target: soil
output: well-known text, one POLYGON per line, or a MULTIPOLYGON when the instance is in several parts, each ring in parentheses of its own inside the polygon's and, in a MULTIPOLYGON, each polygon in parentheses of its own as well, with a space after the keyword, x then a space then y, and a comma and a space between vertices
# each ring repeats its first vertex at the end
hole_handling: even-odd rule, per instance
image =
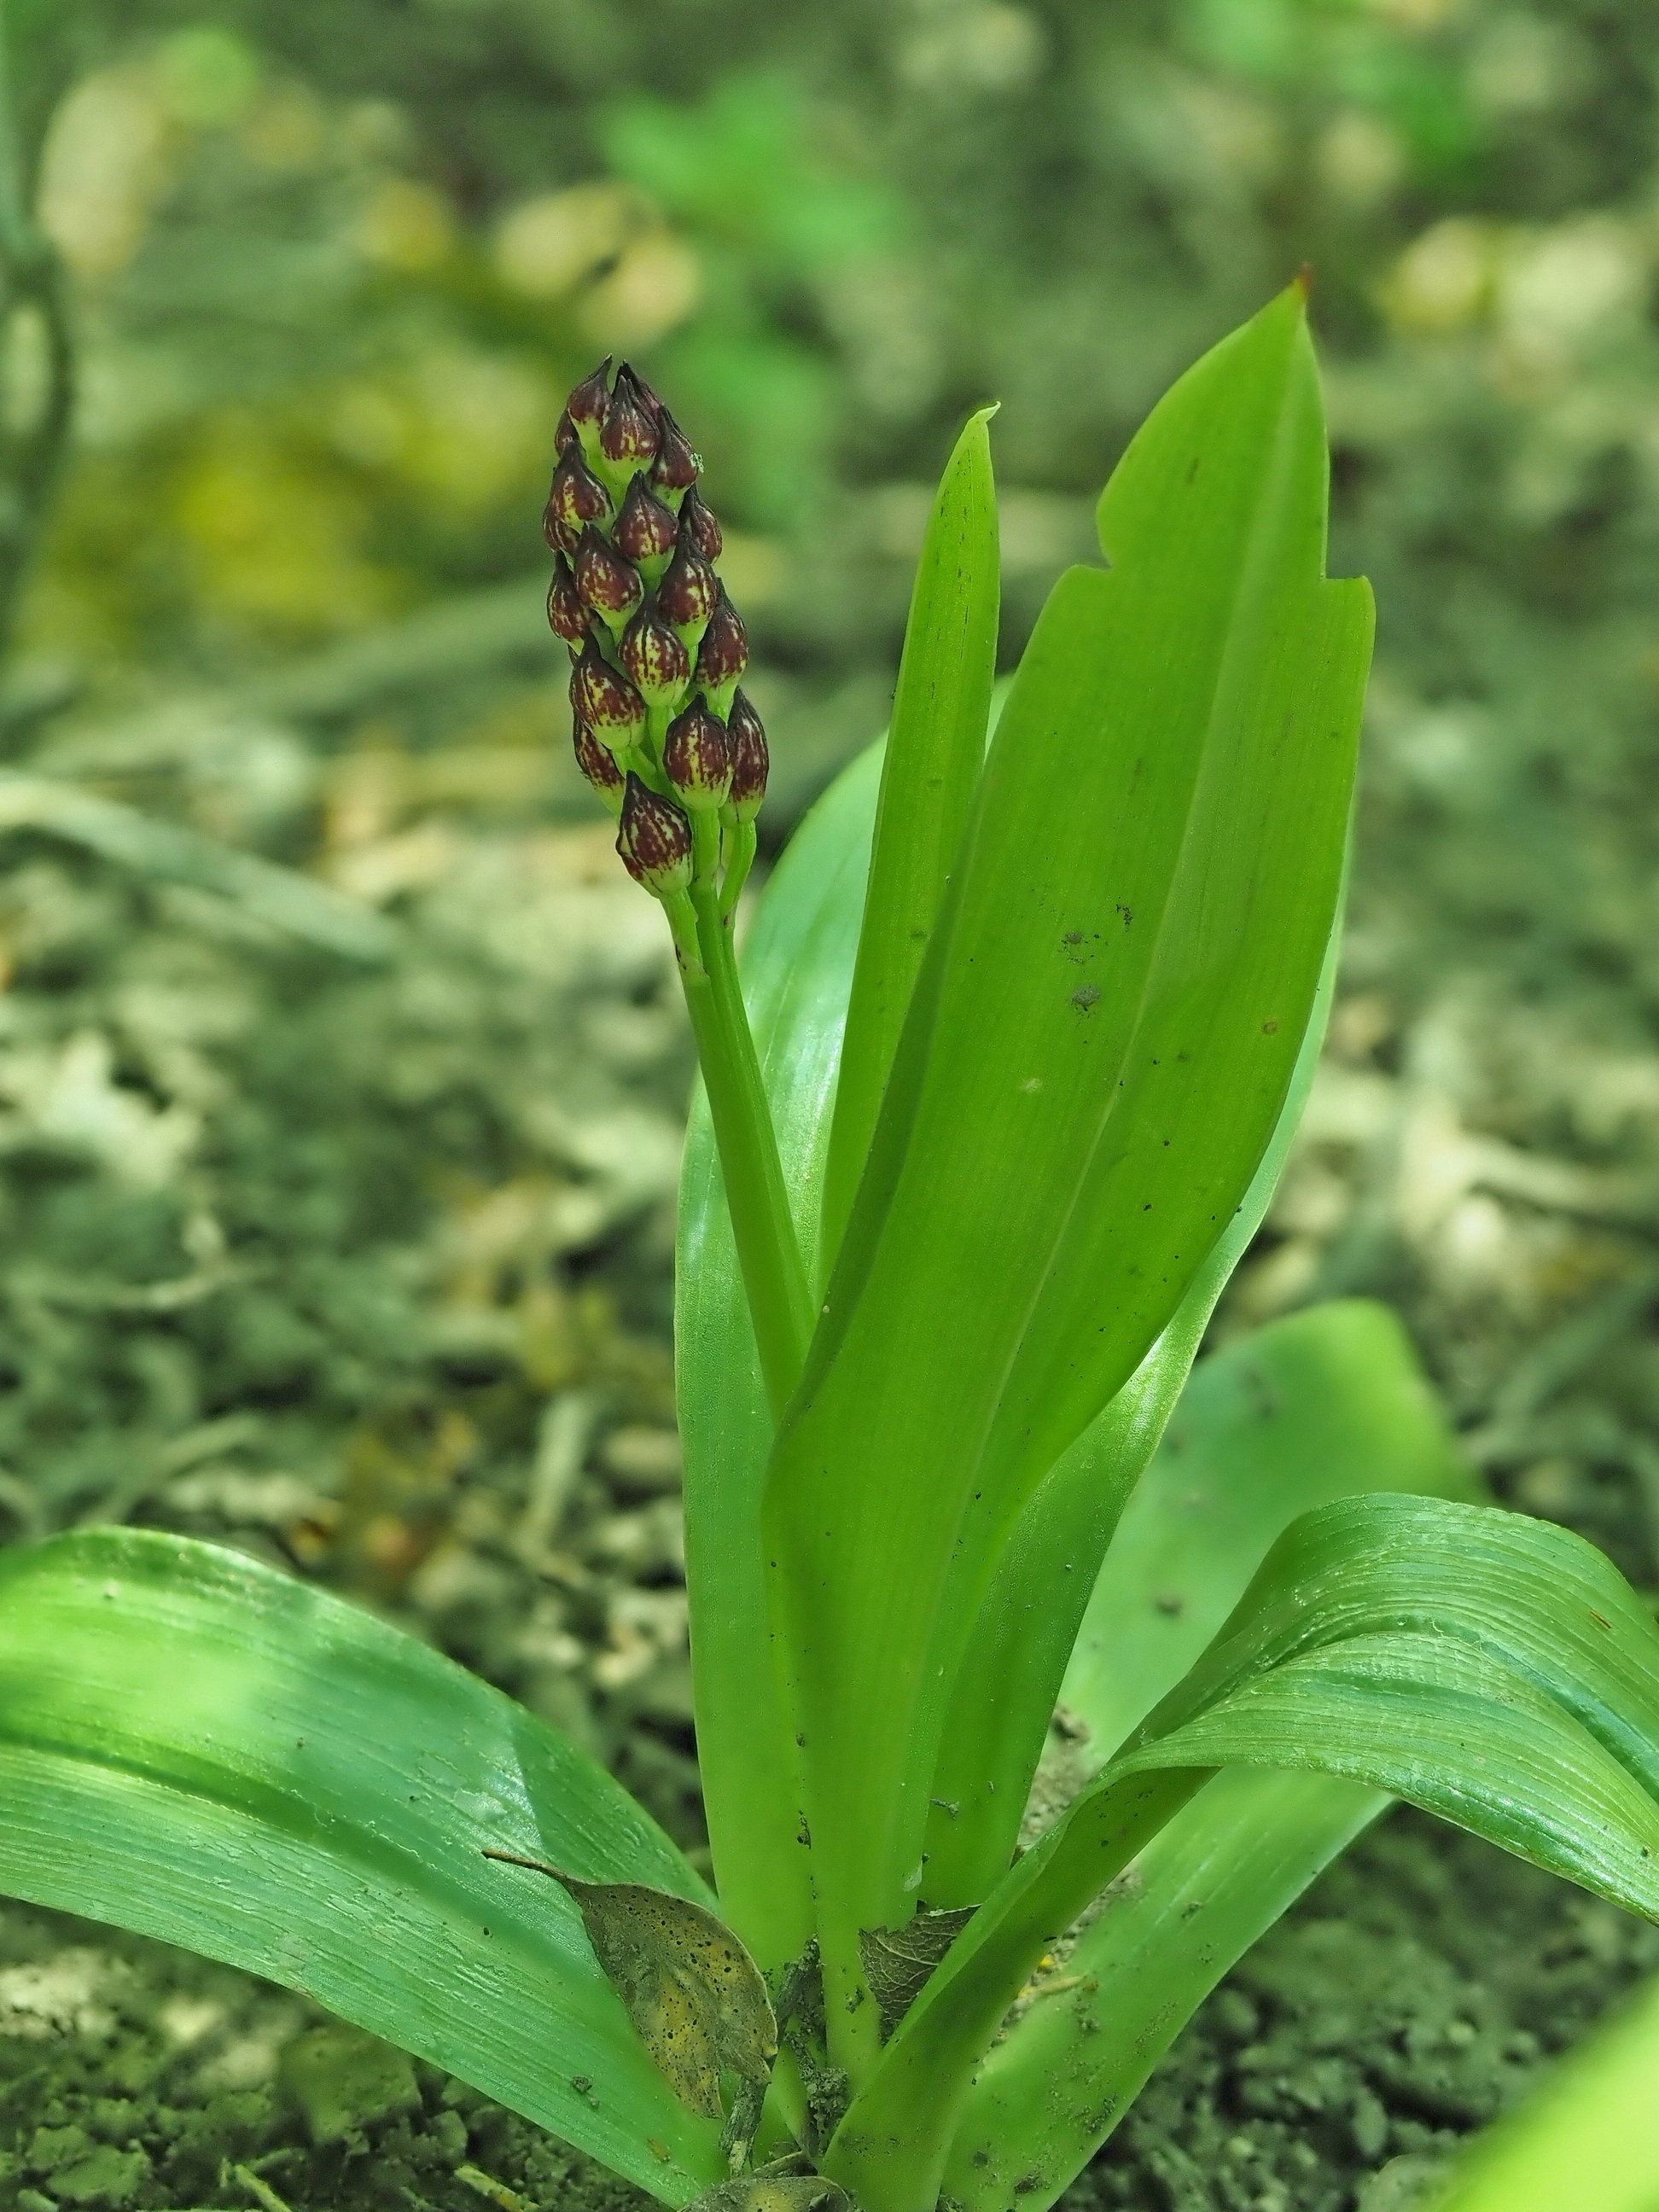
MULTIPOLYGON (((1115 2138, 1063 2202, 1078 2212, 1403 2212, 1460 2137, 1500 2111, 1638 1975, 1659 1965, 1659 1931, 1402 1808, 1333 1869, 1217 1992, 1182 2038, 1115 2138)), ((0 1915, 0 2205, 26 2212, 85 2206, 91 2212, 627 2212, 650 2201, 462 2084, 336 2022, 290 1994, 185 1953, 59 1915, 9 1905, 0 1915)))

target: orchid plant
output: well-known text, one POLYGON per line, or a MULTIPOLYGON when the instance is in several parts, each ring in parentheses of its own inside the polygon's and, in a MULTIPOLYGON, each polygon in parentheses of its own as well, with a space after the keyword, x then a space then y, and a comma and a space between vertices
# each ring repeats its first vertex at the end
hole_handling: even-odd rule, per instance
POLYGON ((1261 1220, 1310 1086, 1333 985, 1371 607, 1365 584, 1324 577, 1328 459, 1304 289, 1294 285, 1182 376, 1133 440, 1099 501, 1104 562, 1060 579, 1004 697, 994 684, 1000 587, 988 410, 968 422, 940 483, 920 562, 890 729, 819 800, 773 872, 738 965, 733 939, 769 762, 696 452, 634 371, 602 366, 570 396, 549 505, 551 626, 570 649, 576 758, 617 820, 621 858, 665 911, 702 1063, 682 1187, 677 1330, 696 1726, 714 1882, 576 1746, 440 1655, 340 1600, 222 1548, 124 1528, 71 1533, 0 1561, 0 1887, 187 1945, 292 1985, 545 2125, 665 2203, 732 2212, 1042 2212, 1096 2151, 1206 1990, 1395 1794, 1642 1913, 1659 1917, 1659 1631, 1609 1563, 1576 1537, 1482 1501, 1395 1322, 1359 1301, 1293 1314, 1194 1364, 1220 1292, 1261 1220))

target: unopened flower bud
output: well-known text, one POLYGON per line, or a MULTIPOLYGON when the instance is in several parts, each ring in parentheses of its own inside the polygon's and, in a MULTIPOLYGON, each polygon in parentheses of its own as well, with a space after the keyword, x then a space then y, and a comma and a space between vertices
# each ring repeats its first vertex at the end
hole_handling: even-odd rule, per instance
POLYGON ((551 629, 573 647, 580 647, 587 634, 588 608, 579 593, 568 566, 562 555, 556 555, 554 572, 547 599, 547 616, 551 629))
POLYGON ((579 434, 567 408, 561 416, 556 427, 555 436, 556 453, 562 458, 579 440, 579 434))
POLYGON ((544 520, 544 533, 550 545, 568 554, 574 554, 585 526, 608 520, 612 506, 605 489, 586 467, 578 447, 572 447, 560 459, 554 473, 544 520))
POLYGON ((593 732, 578 718, 574 724, 574 747, 576 761, 586 781, 613 813, 619 810, 624 787, 624 777, 611 752, 596 738, 593 732))
POLYGON ((719 558, 723 548, 723 535, 718 520, 694 488, 687 491, 679 513, 679 532, 681 542, 689 542, 692 548, 706 560, 711 562, 719 558))
POLYGON ((682 804, 690 810, 714 810, 726 803, 732 779, 732 755, 726 726, 710 711, 702 695, 670 724, 662 744, 662 765, 665 775, 682 804))
POLYGON ((635 617, 623 634, 619 650, 623 665, 649 706, 665 707, 680 697, 691 671, 689 650, 672 628, 653 615, 642 612, 635 617))
POLYGON ((739 822, 751 823, 758 812, 764 796, 769 768, 769 756, 763 722, 744 692, 740 689, 733 695, 726 727, 731 759, 731 776, 726 804, 739 822))
POLYGON ((663 559, 672 552, 676 541, 677 524, 673 512, 651 492, 645 476, 635 473, 624 498, 612 533, 615 545, 629 562, 640 563, 663 559))
POLYGON ((605 406, 599 433, 599 451, 612 465, 649 469, 658 451, 659 435, 656 419, 638 380, 626 362, 618 368, 615 385, 605 406))
POLYGON ((658 899, 667 899, 689 890, 692 880, 692 841, 690 820, 679 806, 654 793, 630 771, 627 775, 616 849, 635 881, 658 899))
POLYGON ((596 369, 574 388, 567 403, 566 415, 578 432, 589 432, 596 435, 602 421, 609 395, 608 377, 612 356, 607 356, 596 369))
POLYGON ((583 531, 574 562, 574 587, 586 605, 611 620, 614 625, 626 618, 638 605, 644 593, 641 580, 633 567, 623 558, 595 526, 590 525, 583 531))
POLYGON ((697 480, 702 462, 666 408, 660 408, 658 421, 659 442, 652 472, 654 483, 670 494, 689 491, 697 480))
POLYGON ((658 607, 661 617, 678 629, 705 623, 714 610, 720 593, 719 580, 709 562, 682 538, 658 589, 658 607))
POLYGON ((749 658, 746 632, 722 585, 700 645, 696 668, 696 680, 712 695, 737 682, 745 671, 749 658))
POLYGON ((629 678, 605 661, 591 634, 571 676, 570 697, 575 713, 606 745, 629 744, 643 730, 646 717, 643 702, 629 678))

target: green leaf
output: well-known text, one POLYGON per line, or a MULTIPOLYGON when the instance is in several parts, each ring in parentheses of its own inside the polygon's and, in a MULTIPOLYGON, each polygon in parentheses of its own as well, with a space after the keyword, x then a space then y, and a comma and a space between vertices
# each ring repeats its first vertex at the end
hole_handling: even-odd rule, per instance
POLYGON ((998 642, 999 546, 988 426, 994 407, 972 416, 955 448, 935 497, 918 565, 890 729, 854 978, 847 1021, 823 1195, 825 1273, 841 1242, 911 996, 964 832, 984 754, 998 642))
POLYGON ((874 2057, 875 2016, 859 2003, 858 1929, 896 1923, 915 1900, 944 1703, 975 1608, 944 1603, 953 1568, 972 1594, 1036 1480, 1140 1364, 1247 1189, 1284 1104, 1334 916, 1370 618, 1365 586, 1322 581, 1326 464, 1314 362, 1294 290, 1182 379, 1130 447, 1102 507, 1113 571, 1072 570, 1044 610, 998 728, 945 912, 929 951, 800 1391, 780 1434, 764 1503, 781 1641, 798 1668, 799 1714, 830 2027, 854 2074, 874 2057))
POLYGON ((1180 1680, 1222 1626, 1248 1587, 1255 1565, 1294 1519, 1311 1508, 1361 1494, 1389 1492, 1476 1500, 1476 1483, 1404 1328, 1390 1310, 1372 1301, 1336 1301, 1291 1315, 1236 1340, 1195 1369, 1151 1467, 1124 1514, 1091 1595, 1060 1697, 1090 1727, 1098 1764, 1180 1680))
POLYGON ((576 1906, 556 1885, 526 1882, 484 1858, 485 1849, 528 1849, 597 1881, 634 1881, 707 1905, 708 1893, 673 1846, 609 1775, 521 1708, 417 1641, 336 1598, 230 1551, 149 1532, 94 1529, 0 1557, 0 1889, 31 1901, 97 1917, 188 1948, 304 1991, 351 2022, 454 2073, 673 2204, 685 2203, 723 2172, 717 2124, 689 2113, 659 2073, 594 1957, 576 1906))
POLYGON ((720 2077, 727 2069, 747 2087, 765 2092, 777 2047, 776 2025, 763 1980, 745 1949, 719 1916, 689 1899, 633 1883, 586 1883, 544 1863, 489 1850, 484 1856, 544 1875, 556 1882, 575 1900, 597 1959, 659 2071, 687 2108, 707 2118, 724 2118, 720 2077))
POLYGON ((932 1791, 927 1839, 929 1896, 945 1906, 980 1899, 1007 1865, 1048 1724, 1108 1546, 1180 1395, 1221 1292, 1261 1223, 1295 1135, 1320 1054, 1335 979, 1340 922, 1332 931, 1318 993, 1279 1121, 1250 1186, 1172 1319, 1134 1375, 1047 1475, 1026 1504, 996 1560, 956 1676, 932 1791))
POLYGON ((1089 1922, 986 2057, 969 2089, 945 2166, 942 2194, 970 2212, 1047 2211, 1115 2129, 1156 2066, 1205 1997, 1340 1852, 1393 1802, 1385 1794, 1322 1776, 1237 1769, 1218 1774, 1139 1852, 1109 1909, 1089 1922))
POLYGON ((855 2193, 867 2166, 879 2162, 890 2212, 928 2212, 972 2071, 1045 1942, 1066 1928, 1216 1768, 1235 1764, 1332 1774, 1391 1791, 1629 1908, 1659 1919, 1659 1629, 1605 1557, 1565 1530, 1496 1510, 1412 1497, 1368 1497, 1308 1512, 1285 1534, 1200 1662, 1009 1875, 959 1938, 901 2027, 832 2144, 827 2169, 855 2193))
MULTIPOLYGON (((792 1741, 775 1681, 760 1547, 761 1490, 773 1432, 706 1103, 700 1091, 694 1103, 682 1174, 676 1280, 676 1382, 684 1455, 687 1580, 696 1627, 693 1665, 700 1770, 721 1907, 753 1954, 768 1967, 799 1954, 811 1929, 805 1856, 797 1841, 799 1790, 792 1741)), ((793 1215, 809 1275, 815 1270, 822 1184, 842 1030, 855 957, 882 764, 878 744, 845 770, 798 830, 766 890, 742 957, 744 992, 793 1215)))
MULTIPOLYGON (((1200 1364, 1112 1540, 1063 1689, 1066 1709, 1091 1732, 1073 1754, 1094 1768, 1192 1665, 1245 1589, 1254 1563, 1301 1511, 1351 1492, 1471 1496, 1474 1481, 1402 1328, 1387 1308, 1358 1300, 1324 1305, 1269 1324, 1200 1364)), ((1042 2212, 1115 2124, 1191 2012, 1235 1961, 1389 1800, 1348 1781, 1241 1769, 1217 1775, 1140 1853, 1123 1895, 1085 1928, 1063 1963, 1077 1994, 1048 1990, 1000 2039, 972 2087, 951 2155, 945 2190, 974 2212, 1000 2212, 1017 2179, 1032 2212, 1042 2212)))

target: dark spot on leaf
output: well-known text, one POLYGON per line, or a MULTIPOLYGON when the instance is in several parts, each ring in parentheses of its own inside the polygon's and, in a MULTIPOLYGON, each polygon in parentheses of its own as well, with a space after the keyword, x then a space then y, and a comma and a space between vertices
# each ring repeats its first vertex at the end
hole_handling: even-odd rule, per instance
POLYGON ((1087 984, 1079 988, 1071 997, 1071 1004, 1081 1012, 1088 1013, 1103 996, 1099 988, 1092 984, 1087 984))
POLYGON ((1279 1025, 1277 1019, 1270 1019, 1264 1022, 1261 1026, 1263 1034, 1271 1035, 1276 1033, 1279 1025))
POLYGON ((686 1899, 639 1885, 586 1883, 538 1863, 491 1851, 484 1856, 542 1872, 560 1884, 577 1905, 598 1962, 624 2005, 654 2063, 683 2103, 704 2118, 723 2118, 719 2076, 727 2069, 750 2091, 757 2118, 776 2050, 776 2027, 763 1979, 739 1940, 716 1915, 686 1899))
POLYGON ((859 1938, 861 1964, 879 2013, 881 2039, 884 2042, 902 2020, 958 1933, 973 1916, 974 1907, 938 1911, 921 1911, 902 1928, 861 1930, 859 1938))

